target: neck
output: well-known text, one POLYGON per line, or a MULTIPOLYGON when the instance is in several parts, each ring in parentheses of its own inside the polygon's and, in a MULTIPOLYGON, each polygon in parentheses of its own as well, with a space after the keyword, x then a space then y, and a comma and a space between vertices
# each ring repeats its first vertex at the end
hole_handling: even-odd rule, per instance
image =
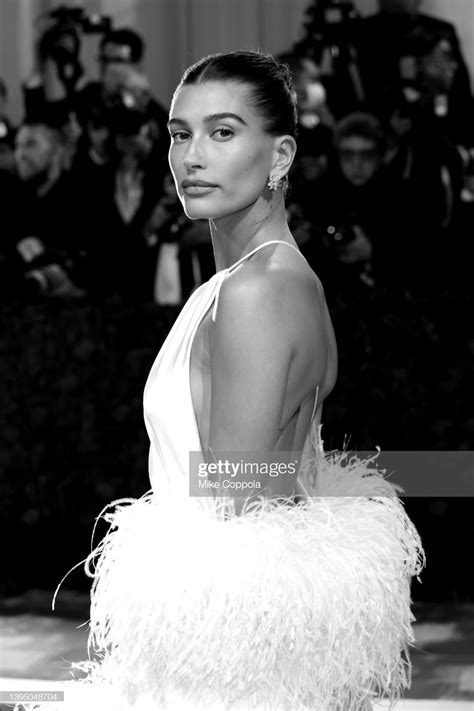
POLYGON ((292 244, 296 244, 289 230, 286 217, 283 195, 279 191, 270 201, 260 198, 252 206, 232 215, 219 219, 209 220, 217 272, 227 268, 261 244, 272 239, 278 239, 287 241, 292 244))
POLYGON ((139 160, 134 156, 128 155, 124 155, 120 160, 118 169, 120 173, 124 173, 136 175, 140 172, 141 166, 139 160))

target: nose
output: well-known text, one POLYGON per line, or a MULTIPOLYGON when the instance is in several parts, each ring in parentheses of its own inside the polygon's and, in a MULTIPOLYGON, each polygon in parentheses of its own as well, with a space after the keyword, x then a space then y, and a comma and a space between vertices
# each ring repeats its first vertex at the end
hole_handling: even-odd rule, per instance
POLYGON ((189 141, 183 157, 183 165, 189 170, 204 168, 206 160, 202 144, 197 138, 194 138, 189 141))
POLYGON ((347 164, 350 169, 355 170, 360 170, 364 163, 363 158, 359 152, 353 151, 346 159, 347 164))

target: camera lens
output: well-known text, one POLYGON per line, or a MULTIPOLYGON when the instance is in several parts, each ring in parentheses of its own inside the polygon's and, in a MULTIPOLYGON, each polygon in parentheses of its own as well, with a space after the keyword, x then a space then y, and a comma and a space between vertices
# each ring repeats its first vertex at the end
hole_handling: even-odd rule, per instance
POLYGON ((43 267, 32 270, 25 274, 25 284, 28 292, 32 295, 45 295, 54 293, 63 286, 67 278, 61 266, 57 264, 48 264, 43 267))

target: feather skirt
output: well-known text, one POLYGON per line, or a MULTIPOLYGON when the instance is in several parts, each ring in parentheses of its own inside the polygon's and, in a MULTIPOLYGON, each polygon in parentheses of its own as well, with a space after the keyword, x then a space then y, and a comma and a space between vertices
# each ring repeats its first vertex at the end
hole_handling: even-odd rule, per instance
MULTIPOLYGON (((301 468, 299 481, 307 497, 300 503, 266 499, 248 507, 241 516, 210 516, 193 501, 160 501, 152 492, 137 500, 118 501, 103 517, 111 524, 108 533, 88 558, 87 567, 94 579, 91 596, 90 631, 90 659, 75 666, 87 675, 79 682, 70 682, 90 697, 86 708, 151 710, 168 709, 299 711, 358 711, 371 708, 371 702, 388 697, 392 706, 411 682, 409 647, 413 643, 410 583, 422 571, 424 555, 419 535, 406 513, 396 488, 376 466, 376 457, 363 460, 345 453, 324 454, 316 446, 301 468)), ((60 704, 62 711, 77 708, 72 703, 60 704)))

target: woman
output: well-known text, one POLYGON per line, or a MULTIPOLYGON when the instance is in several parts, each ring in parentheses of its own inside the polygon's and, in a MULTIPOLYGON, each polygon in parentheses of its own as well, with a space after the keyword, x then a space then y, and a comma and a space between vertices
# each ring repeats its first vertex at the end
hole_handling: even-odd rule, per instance
POLYGON ((335 383, 337 360, 335 341, 321 285, 297 249, 286 224, 284 204, 286 177, 295 154, 295 100, 287 70, 271 58, 257 53, 237 52, 205 58, 186 71, 173 99, 169 123, 171 137, 170 162, 179 196, 190 219, 209 218, 218 273, 194 292, 173 327, 151 371, 144 397, 146 422, 150 438, 150 475, 153 492, 107 515, 113 529, 91 557, 97 559, 91 609, 91 643, 103 659, 89 665, 89 681, 105 684, 104 694, 116 694, 113 708, 290 709, 370 709, 370 700, 385 693, 395 698, 408 681, 406 650, 411 640, 409 578, 421 570, 421 543, 394 490, 368 462, 324 459, 317 438, 322 402, 335 383), (286 467, 284 476, 262 466, 250 490, 225 488, 226 474, 213 465, 248 461, 255 455, 261 465, 271 455, 286 467), (211 493, 192 487, 205 470, 211 493), (304 449, 304 459, 299 469, 291 467, 304 449))
MULTIPOLYGON (((283 187, 295 153, 295 107, 287 74, 272 60, 256 55, 238 53, 190 68, 175 94, 170 113, 169 128, 171 139, 169 159, 179 197, 190 219, 209 219, 217 270, 216 277, 204 292, 212 302, 197 315, 190 353, 190 388, 201 447, 208 460, 217 451, 249 451, 302 450, 315 405, 317 388, 319 410, 326 394, 332 389, 336 377, 337 359, 335 340, 321 285, 297 249, 286 222, 283 187), (280 111, 267 117, 252 104, 262 101, 256 92, 252 99, 251 85, 222 80, 220 64, 230 72, 255 73, 263 83, 269 67, 273 67, 273 93, 280 111), (276 93, 284 88, 285 105, 276 93)), ((161 364, 160 359, 154 368, 144 397, 152 409, 156 400, 154 374, 161 364)), ((292 495, 295 481, 289 480, 279 495, 292 495)), ((148 429, 153 440, 153 423, 148 429)))

